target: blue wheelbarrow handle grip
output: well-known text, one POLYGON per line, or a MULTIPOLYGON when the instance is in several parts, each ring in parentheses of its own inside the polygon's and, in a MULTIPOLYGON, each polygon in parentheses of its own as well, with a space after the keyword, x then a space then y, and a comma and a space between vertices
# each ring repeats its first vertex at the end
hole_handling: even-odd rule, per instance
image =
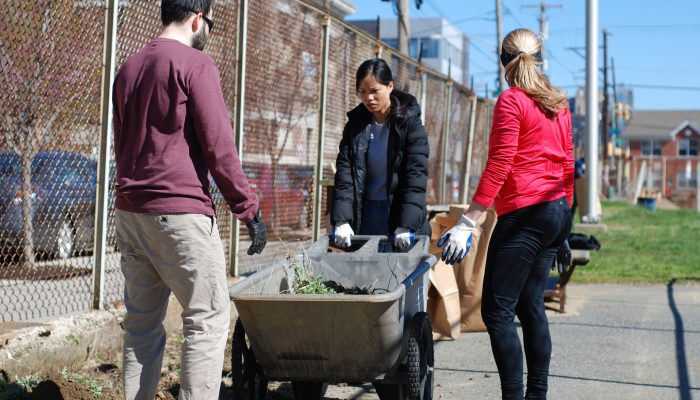
POLYGON ((437 262, 437 258, 433 255, 431 255, 424 261, 419 264, 416 268, 402 283, 407 290, 409 288, 425 273, 437 262))

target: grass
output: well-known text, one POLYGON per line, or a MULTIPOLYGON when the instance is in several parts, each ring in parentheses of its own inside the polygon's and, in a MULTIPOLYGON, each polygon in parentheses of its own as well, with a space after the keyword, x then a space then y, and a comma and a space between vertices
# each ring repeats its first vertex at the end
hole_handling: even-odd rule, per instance
POLYGON ((633 206, 623 202, 602 202, 602 223, 608 226, 607 232, 583 232, 573 227, 571 231, 591 234, 601 241, 601 250, 591 252, 591 262, 587 265, 578 267, 572 278, 576 282, 599 283, 667 283, 674 279, 680 282, 700 281, 700 213, 694 210, 671 210, 657 209, 655 213, 638 206, 633 206))

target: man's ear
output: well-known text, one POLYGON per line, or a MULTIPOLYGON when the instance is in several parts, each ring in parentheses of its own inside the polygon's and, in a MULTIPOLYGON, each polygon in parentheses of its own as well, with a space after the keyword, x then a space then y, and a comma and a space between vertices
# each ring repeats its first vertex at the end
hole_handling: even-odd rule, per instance
POLYGON ((193 14, 188 21, 188 23, 192 29, 192 33, 196 33, 200 28, 201 22, 202 20, 203 19, 199 18, 199 14, 193 14))

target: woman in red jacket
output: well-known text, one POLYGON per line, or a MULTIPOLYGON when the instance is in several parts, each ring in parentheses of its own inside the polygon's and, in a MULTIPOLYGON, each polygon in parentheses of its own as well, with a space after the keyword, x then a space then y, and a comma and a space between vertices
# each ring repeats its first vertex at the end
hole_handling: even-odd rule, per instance
POLYGON ((482 299, 482 317, 487 327, 500 378, 503 399, 523 399, 523 361, 521 345, 514 321, 516 314, 521 323, 528 372, 526 398, 530 400, 546 398, 551 342, 547 318, 544 311, 543 293, 549 270, 558 247, 566 238, 571 228, 570 208, 573 190, 574 168, 571 119, 565 94, 551 85, 547 77, 539 71, 541 42, 533 32, 522 28, 509 33, 503 41, 500 57, 510 89, 502 93, 495 106, 487 163, 470 206, 457 225, 445 233, 437 244, 443 247, 442 259, 450 264, 461 261, 469 250, 472 231, 482 212, 493 203, 499 218, 490 240, 487 256, 482 299))

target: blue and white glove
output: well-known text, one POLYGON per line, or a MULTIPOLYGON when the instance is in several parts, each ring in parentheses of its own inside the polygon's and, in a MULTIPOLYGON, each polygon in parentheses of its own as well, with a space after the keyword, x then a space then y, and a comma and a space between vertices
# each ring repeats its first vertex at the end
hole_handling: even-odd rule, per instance
POLYGON ((394 232, 394 245, 398 248, 404 249, 410 247, 414 240, 414 235, 409 228, 401 227, 397 227, 394 232))
POLYGON ((351 244, 351 237, 355 234, 351 227, 348 223, 341 223, 336 226, 334 230, 334 241, 337 246, 342 247, 349 247, 351 244))
POLYGON ((439 238, 437 245, 439 247, 444 247, 442 252, 441 259, 446 263, 452 265, 462 261, 469 251, 472 241, 472 234, 475 227, 476 223, 468 218, 463 214, 458 223, 439 238))

